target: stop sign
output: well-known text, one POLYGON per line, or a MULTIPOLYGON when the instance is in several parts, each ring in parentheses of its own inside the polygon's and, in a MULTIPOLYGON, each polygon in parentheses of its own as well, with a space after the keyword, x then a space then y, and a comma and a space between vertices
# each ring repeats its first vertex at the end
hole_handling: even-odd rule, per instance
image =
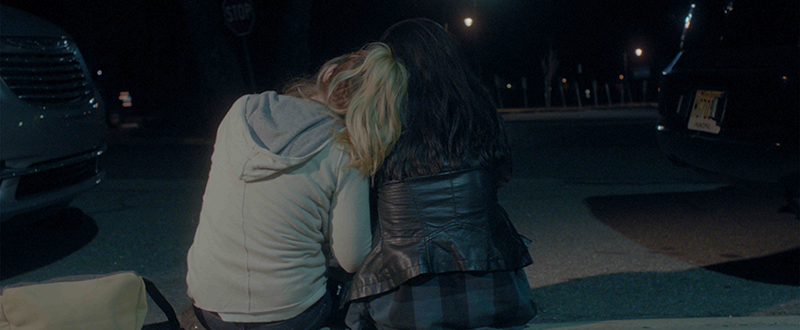
POLYGON ((224 0, 222 4, 222 10, 226 26, 237 36, 244 36, 250 33, 255 21, 255 14, 252 0, 224 0))

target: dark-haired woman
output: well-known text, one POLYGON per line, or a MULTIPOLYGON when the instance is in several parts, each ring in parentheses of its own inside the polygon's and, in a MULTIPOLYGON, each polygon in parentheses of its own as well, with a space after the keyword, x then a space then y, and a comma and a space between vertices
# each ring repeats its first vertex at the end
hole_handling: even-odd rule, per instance
POLYGON ((530 288, 523 268, 532 263, 525 239, 518 234, 504 210, 497 202, 497 189, 510 179, 511 161, 503 121, 487 92, 460 54, 455 42, 441 26, 427 19, 414 19, 398 23, 388 29, 381 39, 409 72, 407 98, 401 112, 402 134, 373 179, 377 217, 373 248, 355 275, 347 298, 350 303, 346 323, 353 329, 422 329, 521 328, 536 315, 536 308, 530 296, 530 288))

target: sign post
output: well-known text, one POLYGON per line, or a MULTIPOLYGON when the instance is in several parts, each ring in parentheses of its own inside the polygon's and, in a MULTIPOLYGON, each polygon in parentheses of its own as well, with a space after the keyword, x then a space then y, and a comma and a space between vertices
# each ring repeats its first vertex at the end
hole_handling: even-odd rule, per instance
POLYGON ((255 81, 247 43, 246 36, 250 33, 255 22, 255 14, 253 0, 224 0, 222 4, 222 11, 226 26, 237 36, 241 37, 246 63, 246 69, 249 75, 251 92, 255 92, 255 81))

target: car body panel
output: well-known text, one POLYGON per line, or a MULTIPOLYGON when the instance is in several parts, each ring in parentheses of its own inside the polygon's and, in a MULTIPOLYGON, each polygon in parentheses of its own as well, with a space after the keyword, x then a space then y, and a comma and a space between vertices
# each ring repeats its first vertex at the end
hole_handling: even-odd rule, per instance
POLYGON ((70 36, 54 25, 29 14, 3 5, 0 20, 0 105, 0 161, 2 165, 0 176, 0 220, 6 220, 17 214, 67 203, 77 194, 98 184, 104 175, 96 161, 105 149, 107 130, 103 103, 92 81, 91 76, 81 53, 70 36))
POLYGON ((662 150, 676 164, 692 168, 717 180, 734 183, 777 185, 797 190, 800 167, 800 70, 800 38, 797 33, 797 12, 791 13, 791 8, 777 6, 769 7, 753 1, 712 1, 697 4, 692 19, 692 28, 684 34, 683 49, 662 73, 659 100, 659 122, 657 134, 662 150), (747 27, 752 28, 752 33, 764 33, 776 27, 783 29, 762 38, 748 35, 747 27), (780 22, 791 25, 775 25, 772 20, 780 22), (758 25, 756 21, 764 21, 769 23, 758 25), (692 120, 693 114, 703 118, 692 120), (784 10, 789 11, 787 15, 779 12, 784 10), (707 116, 700 114, 705 108, 707 116))

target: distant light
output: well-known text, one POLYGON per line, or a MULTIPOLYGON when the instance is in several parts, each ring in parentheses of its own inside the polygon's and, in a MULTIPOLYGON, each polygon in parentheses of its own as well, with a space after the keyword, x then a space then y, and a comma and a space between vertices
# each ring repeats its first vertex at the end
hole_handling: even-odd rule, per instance
POLYGON ((562 78, 562 83, 567 83, 567 79, 566 78, 562 78))
POLYGON ((696 7, 694 3, 692 3, 691 6, 691 8, 685 19, 684 26, 684 34, 686 33, 686 29, 687 31, 691 25, 692 18, 693 14, 693 12, 696 7))
POLYGON ((619 77, 620 80, 624 80, 624 75, 620 74, 619 77))
POLYGON ((589 89, 585 89, 584 94, 585 92, 585 97, 588 99, 592 98, 591 97, 591 91, 589 89))
POLYGON ((473 23, 473 19, 468 17, 464 19, 464 23, 467 27, 471 27, 473 23))
POLYGON ((98 70, 97 73, 98 76, 100 76, 104 73, 103 72, 102 70, 98 70))
POLYGON ((125 107, 132 107, 132 97, 128 91, 123 91, 121 92, 120 93, 119 100, 122 101, 122 106, 125 107))
POLYGON ((511 89, 513 87, 512 84, 508 83, 506 86, 507 89, 511 89))
POLYGON ((635 52, 636 56, 641 56, 643 52, 641 48, 637 48, 636 50, 635 48, 635 52))

